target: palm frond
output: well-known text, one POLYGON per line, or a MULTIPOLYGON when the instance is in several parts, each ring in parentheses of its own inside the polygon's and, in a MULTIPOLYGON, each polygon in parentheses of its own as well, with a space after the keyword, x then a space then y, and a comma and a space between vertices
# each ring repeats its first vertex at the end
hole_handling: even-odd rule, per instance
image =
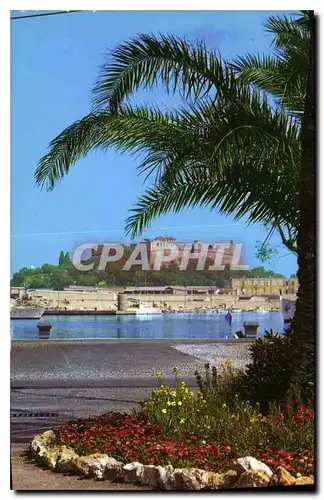
MULTIPOLYGON (((151 187, 146 192, 138 201, 136 206, 131 210, 132 215, 126 220, 125 232, 133 237, 138 235, 148 228, 152 220, 163 214, 171 212, 177 213, 185 208, 208 207, 212 210, 218 209, 222 213, 226 215, 230 214, 237 219, 248 216, 249 223, 264 222, 272 222, 275 216, 277 223, 287 223, 287 219, 282 217, 282 207, 278 206, 278 187, 276 183, 270 191, 266 182, 262 185, 258 184, 259 179, 250 175, 250 182, 244 172, 238 172, 238 166, 234 165, 232 169, 228 170, 225 175, 221 176, 206 175, 206 168, 197 166, 182 171, 178 175, 174 175, 171 182, 165 181, 151 187), (233 175, 239 178, 233 181, 233 175)), ((294 208, 290 205, 289 209, 294 219, 294 208)))
POLYGON ((271 16, 265 24, 266 30, 273 35, 273 43, 275 50, 273 55, 247 55, 235 59, 231 65, 243 81, 254 85, 276 99, 278 104, 295 117, 300 119, 304 109, 307 81, 311 63, 309 26, 308 15, 304 13, 298 18, 283 16, 271 16))
POLYGON ((95 106, 101 108, 110 108, 116 110, 126 97, 133 93, 141 87, 151 89, 160 81, 169 92, 181 91, 187 100, 192 95, 195 99, 207 94, 214 85, 220 87, 228 75, 224 75, 224 65, 219 55, 207 51, 203 41, 192 47, 187 41, 171 35, 157 37, 153 35, 143 34, 119 46, 112 52, 112 56, 108 63, 102 67, 101 74, 93 89, 95 106))
POLYGON ((89 151, 99 146, 105 139, 107 132, 107 125, 108 115, 105 113, 92 113, 77 121, 67 128, 53 140, 51 142, 49 147, 50 151, 39 160, 35 173, 36 184, 41 188, 45 186, 50 190, 54 188, 56 182, 69 172, 70 166, 78 160, 87 155, 89 151))

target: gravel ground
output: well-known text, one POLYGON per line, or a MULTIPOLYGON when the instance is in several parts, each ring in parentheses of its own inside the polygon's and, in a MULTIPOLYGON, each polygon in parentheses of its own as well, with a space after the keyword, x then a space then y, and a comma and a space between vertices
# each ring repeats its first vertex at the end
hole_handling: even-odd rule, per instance
POLYGON ((221 362, 231 360, 235 368, 244 368, 250 362, 249 344, 232 344, 230 345, 218 344, 212 343, 214 344, 190 344, 174 345, 173 348, 183 353, 188 354, 209 363, 214 366, 219 367, 221 362))

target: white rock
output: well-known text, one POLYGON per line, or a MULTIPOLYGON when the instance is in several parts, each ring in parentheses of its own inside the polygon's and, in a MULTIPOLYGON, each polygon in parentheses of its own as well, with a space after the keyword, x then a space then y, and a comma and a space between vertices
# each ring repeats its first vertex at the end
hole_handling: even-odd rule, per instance
POLYGON ((135 483, 139 482, 142 483, 144 469, 144 465, 138 462, 133 462, 126 464, 123 468, 122 472, 122 476, 123 480, 127 483, 135 483))
POLYGON ((106 455, 102 455, 104 456, 94 458, 93 462, 90 466, 90 473, 98 479, 104 479, 115 480, 122 469, 124 465, 113 458, 106 455))
POLYGON ((61 453, 61 447, 57 447, 49 448, 44 447, 43 451, 42 449, 42 455, 41 455, 41 451, 37 453, 39 457, 41 457, 41 459, 50 469, 55 470, 58 459, 61 453))
POLYGON ((116 481, 121 475, 124 465, 122 462, 118 461, 111 457, 108 457, 104 473, 104 479, 111 481, 116 481))
POLYGON ((270 478, 268 474, 263 470, 255 470, 249 469, 251 470, 246 471, 240 475, 239 479, 235 486, 237 488, 247 488, 260 487, 264 487, 268 486, 270 482, 270 478))
POLYGON ((192 490, 196 491, 203 490, 210 490, 218 488, 220 482, 220 478, 219 474, 199 469, 192 468, 188 469, 181 469, 179 468, 174 470, 173 475, 174 481, 174 485, 175 489, 184 490, 192 490))
POLYGON ((175 489, 174 486, 174 479, 173 475, 174 469, 171 465, 166 465, 168 466, 162 467, 159 469, 160 477, 160 488, 163 489, 170 490, 175 489))
POLYGON ((41 438, 42 440, 47 442, 53 438, 55 434, 53 430, 48 430, 41 434, 41 438))
POLYGON ((93 460, 93 458, 89 456, 78 456, 72 459, 72 467, 76 474, 83 476, 89 476, 90 474, 90 468, 92 464, 93 460))
POLYGON ((161 466, 149 465, 144 465, 142 480, 142 484, 148 485, 149 486, 153 488, 159 488, 161 485, 161 471, 162 467, 161 466))
POLYGON ((111 458, 106 455, 104 456, 92 459, 92 462, 88 465, 90 465, 89 470, 91 476, 95 476, 98 479, 103 479, 104 477, 105 472, 107 463, 108 463, 111 458))
POLYGON ((61 449, 61 450, 57 458, 55 469, 60 472, 72 472, 74 471, 73 464, 73 459, 77 458, 78 456, 74 451, 74 450, 62 444, 61 449))
POLYGON ((250 456, 248 456, 237 459, 236 466, 238 476, 239 476, 245 472, 250 471, 263 471, 267 474, 270 479, 273 474, 273 473, 269 467, 264 463, 250 456))

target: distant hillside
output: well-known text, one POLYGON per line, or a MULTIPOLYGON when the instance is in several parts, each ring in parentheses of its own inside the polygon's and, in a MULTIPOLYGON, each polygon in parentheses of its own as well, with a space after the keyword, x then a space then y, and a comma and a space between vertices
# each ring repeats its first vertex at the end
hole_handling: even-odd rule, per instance
MULTIPOLYGON (((214 285, 226 289, 229 285, 229 279, 236 277, 263 277, 284 278, 282 274, 277 274, 261 266, 245 272, 239 271, 231 271, 227 265, 224 271, 197 271, 195 263, 189 263, 187 271, 181 271, 176 265, 160 271, 144 271, 135 267, 128 271, 123 271, 122 269, 128 257, 127 253, 124 258, 116 262, 107 263, 105 271, 99 271, 95 269, 93 271, 81 272, 74 268, 68 254, 61 251, 58 265, 45 264, 37 268, 23 268, 14 274, 10 286, 24 286, 30 288, 51 288, 61 290, 71 285, 88 286, 100 286, 104 287, 115 286, 153 286, 176 285, 214 285)), ((207 264, 213 264, 207 260, 207 264)), ((91 262, 90 258, 87 263, 91 262)))

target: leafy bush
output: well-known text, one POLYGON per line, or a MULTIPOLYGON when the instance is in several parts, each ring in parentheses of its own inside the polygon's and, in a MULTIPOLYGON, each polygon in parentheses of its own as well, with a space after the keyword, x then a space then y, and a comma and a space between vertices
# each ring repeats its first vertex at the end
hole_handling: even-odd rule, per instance
POLYGON ((291 361, 291 341, 289 337, 284 335, 276 334, 272 331, 266 332, 264 338, 257 338, 250 346, 252 362, 247 366, 245 375, 238 380, 236 390, 243 399, 249 400, 251 404, 260 403, 261 413, 266 414, 269 410, 271 402, 279 403, 284 401, 291 384, 291 379, 293 375, 293 367, 291 361))

